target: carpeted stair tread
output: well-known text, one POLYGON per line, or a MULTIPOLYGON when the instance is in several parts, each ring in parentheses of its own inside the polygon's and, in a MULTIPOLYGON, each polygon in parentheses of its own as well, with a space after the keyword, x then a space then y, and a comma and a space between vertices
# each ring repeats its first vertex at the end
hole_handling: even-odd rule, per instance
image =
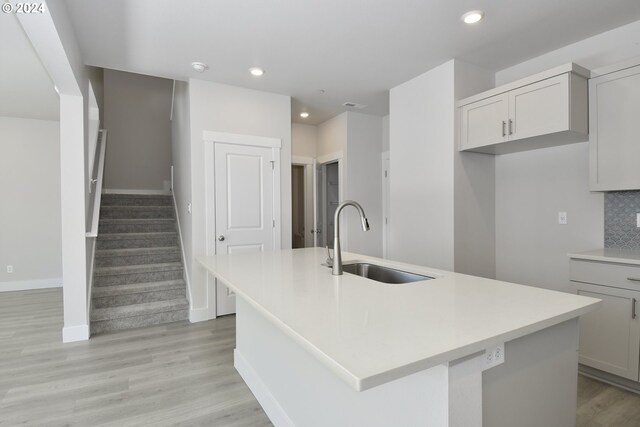
POLYGON ((116 307, 98 308, 92 310, 91 317, 91 321, 101 321, 127 318, 181 310, 186 310, 189 304, 185 297, 171 300, 150 302, 116 307))
POLYGON ((161 247, 128 248, 120 249, 102 249, 96 250, 96 258, 119 257, 125 257, 141 255, 147 255, 171 253, 180 253, 180 247, 176 245, 175 246, 161 247))
POLYGON ((186 283, 181 279, 173 280, 154 282, 135 283, 131 284, 107 286, 101 287, 95 287, 92 292, 92 298, 97 298, 121 295, 126 295, 149 292, 170 290, 173 289, 185 289, 186 283))
POLYGON ((105 219, 100 219, 100 223, 105 224, 148 224, 167 223, 171 224, 175 223, 175 218, 113 218, 103 218, 105 219))
POLYGON ((98 238, 100 240, 118 240, 141 239, 163 238, 168 237, 176 237, 178 232, 172 231, 170 232, 166 232, 134 233, 111 233, 99 235, 98 238))
POLYGON ((103 194, 101 201, 102 206, 134 206, 157 205, 164 205, 173 206, 173 198, 169 195, 125 195, 103 194))
POLYGON ((182 263, 178 262, 172 263, 148 264, 126 266, 102 267, 94 269, 95 277, 118 275, 121 275, 137 273, 145 273, 178 270, 182 270, 182 263))

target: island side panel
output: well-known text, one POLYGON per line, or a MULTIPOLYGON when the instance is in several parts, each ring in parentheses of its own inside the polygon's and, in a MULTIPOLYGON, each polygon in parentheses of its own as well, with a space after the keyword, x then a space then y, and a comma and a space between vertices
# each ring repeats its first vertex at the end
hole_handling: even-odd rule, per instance
POLYGON ((443 427, 448 425, 448 368, 442 365, 360 392, 350 386, 290 338, 241 298, 237 301, 235 366, 275 426, 347 426, 364 425, 373 427, 394 425, 443 427))
POLYGON ((541 426, 574 427, 576 422, 578 351, 578 317, 518 339, 505 343, 505 363, 483 372, 483 425, 493 427, 537 427, 541 426))

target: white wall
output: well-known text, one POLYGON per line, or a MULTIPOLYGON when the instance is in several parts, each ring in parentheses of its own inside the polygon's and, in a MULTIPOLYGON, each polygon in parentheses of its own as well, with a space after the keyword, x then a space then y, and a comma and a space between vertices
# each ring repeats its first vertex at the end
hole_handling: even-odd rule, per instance
POLYGON ((191 173, 193 213, 192 218, 192 250, 191 285, 192 309, 199 309, 207 307, 207 290, 205 284, 206 272, 193 258, 206 254, 205 182, 203 130, 279 138, 282 140, 281 159, 281 240, 283 248, 291 248, 291 101, 289 96, 280 95, 221 84, 191 79, 189 83, 189 98, 191 125, 191 173))
POLYGON ((371 256, 382 257, 382 231, 383 227, 382 212, 382 174, 381 163, 382 141, 382 118, 378 116, 347 112, 347 157, 348 161, 346 169, 345 194, 344 199, 352 199, 361 204, 366 214, 370 224, 370 231, 364 232, 361 227, 360 218, 356 210, 350 207, 344 209, 342 213, 344 219, 345 250, 371 256))
POLYGON ((88 164, 88 98, 89 82, 87 68, 84 63, 69 17, 66 3, 62 0, 46 0, 45 11, 35 19, 32 15, 18 15, 20 22, 60 94, 60 135, 62 246, 62 255, 64 320, 63 341, 67 342, 88 339, 89 333, 87 274, 87 261, 90 257, 86 237, 86 215, 90 201, 89 195, 88 164))
POLYGON ((61 218, 60 205, 60 127, 58 121, 0 117, 0 192, 2 199, 0 206, 0 269, 0 291, 55 286, 62 286, 61 218), (6 265, 13 265, 13 274, 7 273, 6 265))
POLYGON ((189 93, 189 83, 176 80, 172 119, 171 123, 173 179, 172 189, 176 204, 177 217, 185 263, 185 271, 188 288, 190 294, 190 280, 193 262, 192 215, 188 211, 188 205, 192 200, 191 163, 191 139, 189 93))
POLYGON ((291 150, 292 156, 298 156, 311 158, 315 158, 317 150, 316 150, 318 135, 318 130, 317 126, 304 124, 292 123, 291 128, 291 150))
MULTIPOLYGON (((491 278, 495 278, 495 156, 476 153, 457 151, 460 131, 460 116, 457 110, 456 119, 456 143, 452 148, 454 152, 454 184, 455 202, 454 249, 455 259, 454 268, 456 272, 491 278)), ((494 73, 456 59, 455 64, 455 99, 459 100, 494 87, 494 73)))
POLYGON ((106 153, 104 182, 106 189, 141 190, 166 190, 165 183, 170 183, 171 149, 171 125, 170 118, 173 84, 172 80, 106 69, 104 73, 104 126, 108 131, 108 143, 106 153))
POLYGON ((324 122, 317 127, 317 149, 316 151, 317 157, 320 157, 339 152, 342 152, 345 157, 346 155, 347 135, 347 113, 345 112, 324 122))
MULTIPOLYGON (((565 146, 506 155, 496 156, 496 274, 498 279, 506 280, 553 289, 568 290, 568 262, 566 253, 603 247, 603 193, 591 193, 588 189, 588 142, 565 146), (557 216, 559 211, 568 212, 568 225, 558 225, 557 216)), ((602 67, 640 55, 640 21, 633 23, 581 41, 501 71, 496 74, 496 84, 503 84, 567 62, 574 62, 592 69, 602 67)))
POLYGON ((454 119, 454 61, 450 61, 390 90, 390 169, 391 173, 389 258, 417 264, 450 270, 454 269, 454 167, 453 163, 454 119))

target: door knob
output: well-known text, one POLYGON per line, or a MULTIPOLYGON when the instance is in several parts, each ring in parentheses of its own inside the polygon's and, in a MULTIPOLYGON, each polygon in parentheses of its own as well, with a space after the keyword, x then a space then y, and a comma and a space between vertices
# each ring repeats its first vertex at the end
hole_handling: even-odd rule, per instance
POLYGON ((223 241, 225 240, 225 236, 223 235, 219 235, 217 239, 217 240, 222 242, 223 241))

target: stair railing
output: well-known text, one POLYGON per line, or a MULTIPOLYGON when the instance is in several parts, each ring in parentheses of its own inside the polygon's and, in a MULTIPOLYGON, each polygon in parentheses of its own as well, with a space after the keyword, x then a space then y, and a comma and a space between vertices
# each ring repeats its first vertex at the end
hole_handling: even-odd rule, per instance
POLYGON ((107 135, 107 131, 103 129, 99 131, 100 140, 99 145, 99 155, 95 160, 98 166, 96 176, 91 178, 90 185, 91 186, 90 190, 93 194, 92 207, 91 212, 92 214, 89 231, 86 232, 86 237, 98 237, 98 232, 99 218, 102 192, 104 171, 104 166, 106 149, 107 135))

